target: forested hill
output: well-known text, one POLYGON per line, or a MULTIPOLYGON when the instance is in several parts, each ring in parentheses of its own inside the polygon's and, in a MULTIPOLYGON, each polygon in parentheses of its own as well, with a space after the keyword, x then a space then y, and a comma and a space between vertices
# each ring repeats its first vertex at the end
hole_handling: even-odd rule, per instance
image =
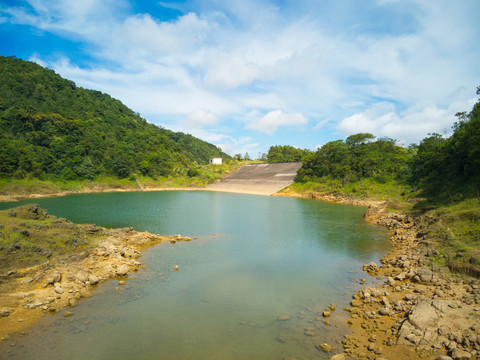
POLYGON ((0 57, 0 178, 23 178, 28 176, 41 177, 47 176, 73 180, 79 178, 91 179, 98 175, 117 176, 121 178, 136 174, 153 177, 175 175, 178 171, 207 163, 210 157, 230 157, 215 146, 187 134, 169 131, 149 123, 119 101, 99 91, 84 89, 76 86, 74 82, 64 79, 52 70, 44 68, 34 63, 10 57, 0 57))

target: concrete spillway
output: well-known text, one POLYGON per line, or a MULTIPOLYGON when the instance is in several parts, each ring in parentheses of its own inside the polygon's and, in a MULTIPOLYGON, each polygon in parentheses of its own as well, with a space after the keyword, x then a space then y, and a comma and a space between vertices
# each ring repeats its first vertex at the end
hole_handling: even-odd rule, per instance
POLYGON ((208 186, 206 190, 253 194, 266 195, 270 195, 292 184, 297 174, 298 169, 302 166, 302 162, 292 162, 290 163, 273 163, 253 164, 245 165, 233 174, 217 183, 208 186))

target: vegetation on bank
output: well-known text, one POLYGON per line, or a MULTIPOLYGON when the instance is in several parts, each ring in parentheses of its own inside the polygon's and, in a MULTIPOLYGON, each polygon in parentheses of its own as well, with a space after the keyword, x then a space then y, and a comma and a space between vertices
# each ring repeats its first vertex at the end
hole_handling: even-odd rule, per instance
MULTIPOLYGON (((81 253, 92 248, 102 236, 94 236, 94 226, 77 225, 71 223, 64 219, 49 216, 46 210, 42 209, 37 205, 25 205, 12 209, 0 211, 0 273, 4 274, 8 270, 25 268, 41 264, 60 256, 67 256, 81 253)), ((4 279, 0 277, 0 288, 4 279)))
MULTIPOLYGON (((437 134, 431 134, 417 145, 413 144, 406 148, 397 144, 396 140, 387 138, 377 138, 371 134, 363 133, 352 135, 346 139, 329 142, 314 152, 309 152, 302 157, 303 166, 299 171, 295 183, 284 191, 305 192, 317 192, 324 195, 335 195, 356 199, 379 200, 395 200, 395 204, 404 204, 398 207, 416 215, 422 227, 430 229, 423 235, 428 239, 435 240, 439 253, 432 258, 435 265, 447 265, 452 269, 480 276, 480 101, 478 101, 470 112, 457 113, 458 122, 453 126, 453 134, 447 138, 437 134)), ((277 161, 286 161, 289 157, 285 157, 277 161)), ((476 94, 480 96, 480 86, 476 94)), ((282 153, 275 149, 276 154, 282 153)))
POLYGON ((190 135, 170 131, 151 124, 120 102, 103 93, 78 87, 71 81, 62 78, 53 71, 42 67, 34 63, 10 57, 0 57, 0 156, 0 178, 17 179, 33 178, 52 180, 92 180, 98 177, 116 177, 121 179, 133 176, 141 176, 153 178, 186 176, 189 170, 208 163, 211 157, 221 157, 226 160, 231 158, 215 146, 190 135))
POLYGON ((27 197, 30 195, 51 195, 63 192, 78 192, 120 190, 141 190, 138 184, 138 181, 144 189, 167 188, 202 188, 211 183, 233 172, 240 167, 243 163, 233 161, 228 164, 220 165, 209 165, 199 166, 190 170, 185 170, 183 175, 152 178, 144 176, 131 176, 123 179, 115 177, 98 176, 93 180, 89 180, 85 179, 81 180, 48 179, 40 180, 35 178, 27 179, 0 179, 0 196, 11 197, 27 197))

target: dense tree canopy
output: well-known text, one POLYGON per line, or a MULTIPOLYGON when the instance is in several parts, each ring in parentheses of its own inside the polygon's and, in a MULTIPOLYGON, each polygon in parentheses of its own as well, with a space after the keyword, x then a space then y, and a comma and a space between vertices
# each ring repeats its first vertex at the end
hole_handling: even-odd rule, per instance
POLYGON ((381 138, 374 141, 375 137, 371 134, 365 133, 361 133, 350 136, 345 140, 340 140, 329 142, 317 150, 304 157, 302 167, 299 171, 297 181, 314 180, 323 177, 343 180, 345 182, 356 181, 362 178, 374 177, 378 181, 383 182, 404 176, 407 168, 407 160, 412 156, 411 151, 402 147, 397 145, 395 140, 388 138, 381 138))
POLYGON ((186 134, 166 130, 149 123, 120 102, 101 92, 78 87, 71 81, 63 79, 53 71, 33 63, 9 57, 0 57, 0 177, 9 177, 21 178, 28 176, 42 177, 47 175, 69 179, 85 178, 90 179, 100 174, 126 177, 134 173, 152 176, 172 175, 179 169, 185 169, 200 164, 207 164, 210 157, 229 157, 215 146, 186 134))
MULTIPOLYGON (((453 134, 448 139, 438 134, 431 134, 421 141, 419 145, 412 145, 408 149, 397 145, 395 140, 388 138, 375 138, 372 134, 364 133, 352 135, 345 140, 332 141, 324 145, 316 151, 303 157, 303 167, 298 171, 297 181, 317 180, 324 177, 343 181, 345 183, 366 178, 372 178, 379 182, 394 180, 406 181, 415 188, 423 191, 424 195, 431 199, 447 199, 451 201, 457 196, 480 196, 480 102, 477 102, 469 113, 464 112, 456 114, 459 120, 453 127, 453 134)), ((480 96, 480 86, 476 92, 480 96)))
MULTIPOLYGON (((438 134, 433 134, 422 140, 418 147, 416 155, 411 164, 411 182, 418 185, 429 195, 445 193, 451 196, 453 192, 457 190, 474 192, 480 190, 480 102, 477 102, 470 113, 457 113, 459 121, 454 125, 452 137, 444 138, 438 134)), ((479 89, 476 94, 480 94, 479 89)))
POLYGON ((267 157, 267 162, 294 162, 301 161, 304 156, 310 151, 304 150, 293 147, 293 146, 286 145, 284 146, 271 146, 268 152, 267 157))

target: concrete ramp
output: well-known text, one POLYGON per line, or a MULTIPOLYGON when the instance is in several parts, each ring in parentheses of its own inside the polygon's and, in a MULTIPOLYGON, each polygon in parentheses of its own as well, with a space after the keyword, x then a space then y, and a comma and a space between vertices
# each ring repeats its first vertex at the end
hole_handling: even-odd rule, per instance
POLYGON ((302 162, 291 162, 289 163, 273 163, 253 164, 245 165, 233 174, 217 183, 207 186, 206 190, 215 191, 229 192, 264 195, 271 195, 292 184, 297 174, 298 169, 302 166, 302 162))

